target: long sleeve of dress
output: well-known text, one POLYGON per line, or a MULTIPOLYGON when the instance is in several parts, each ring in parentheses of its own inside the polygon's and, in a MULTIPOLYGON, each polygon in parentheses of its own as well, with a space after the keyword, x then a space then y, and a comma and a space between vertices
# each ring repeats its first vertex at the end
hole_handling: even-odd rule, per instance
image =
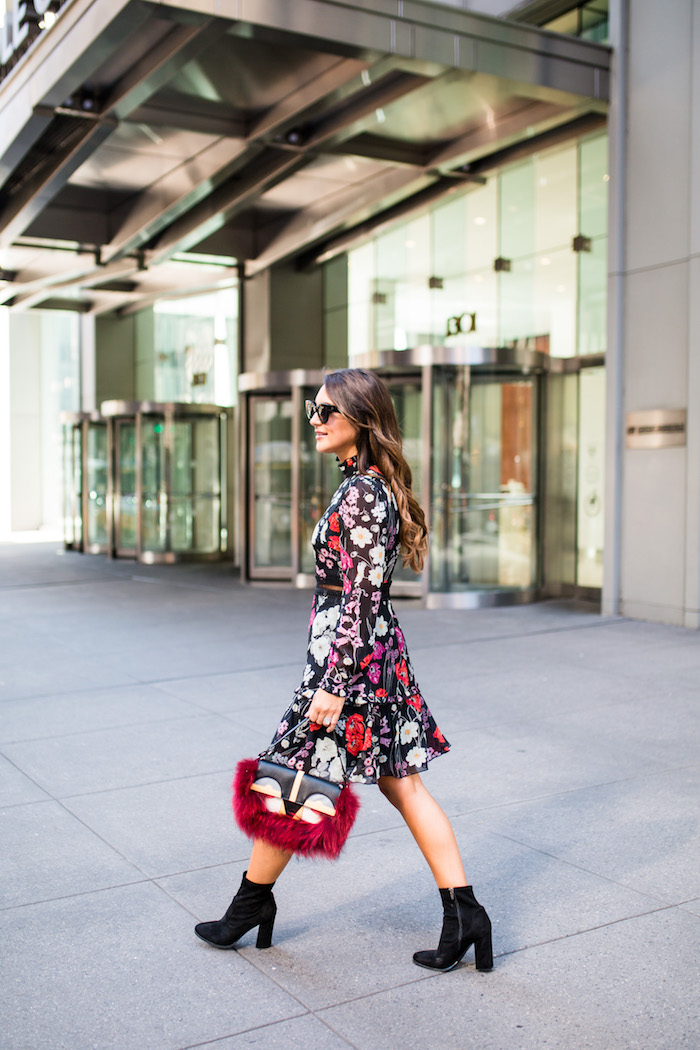
MULTIPOLYGON (((386 569, 386 533, 389 496, 381 479, 357 475, 352 480, 338 508, 329 520, 329 545, 339 553, 343 585, 343 592, 337 626, 321 688, 338 697, 347 697, 349 689, 358 678, 366 675, 373 681, 375 646, 378 615, 386 569)), ((380 667, 376 665, 377 681, 380 667)))

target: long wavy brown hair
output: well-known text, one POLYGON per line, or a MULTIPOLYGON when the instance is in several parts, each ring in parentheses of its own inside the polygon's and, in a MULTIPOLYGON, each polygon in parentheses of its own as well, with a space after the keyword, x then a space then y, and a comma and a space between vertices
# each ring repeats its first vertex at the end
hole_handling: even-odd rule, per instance
POLYGON ((418 572, 422 569, 428 548, 428 531, 424 514, 411 488, 412 473, 403 453, 403 442, 393 402, 387 386, 378 376, 367 370, 355 368, 338 370, 327 374, 324 379, 325 388, 341 412, 357 429, 358 470, 363 474, 373 465, 379 469, 395 495, 400 517, 399 537, 403 564, 418 572))

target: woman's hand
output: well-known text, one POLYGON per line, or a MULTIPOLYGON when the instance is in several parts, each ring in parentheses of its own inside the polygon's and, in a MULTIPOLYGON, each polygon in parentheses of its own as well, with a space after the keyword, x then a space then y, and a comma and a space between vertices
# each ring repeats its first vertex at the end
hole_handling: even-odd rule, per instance
POLYGON ((343 697, 337 697, 322 689, 318 689, 315 693, 310 707, 307 713, 311 722, 325 727, 330 731, 334 730, 343 708, 344 702, 343 697))

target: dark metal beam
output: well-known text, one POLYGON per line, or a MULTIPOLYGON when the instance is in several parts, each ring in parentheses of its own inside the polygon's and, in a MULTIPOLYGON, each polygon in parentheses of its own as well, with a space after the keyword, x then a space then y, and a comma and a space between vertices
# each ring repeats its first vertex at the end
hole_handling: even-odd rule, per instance
MULTIPOLYGON (((148 193, 117 212, 117 232, 105 249, 106 259, 116 259, 159 237, 168 226, 180 222, 188 212, 195 212, 212 191, 250 164, 254 167, 267 142, 308 111, 312 111, 330 96, 362 90, 364 84, 360 76, 367 69, 367 63, 339 59, 327 70, 286 97, 284 101, 272 107, 255 124, 247 139, 236 146, 230 141, 218 141, 154 184, 148 193)), ((198 213, 207 215, 207 227, 193 243, 213 232, 211 217, 205 208, 198 213)), ((137 109, 131 119, 140 119, 142 111, 137 109)), ((174 246, 173 251, 183 250, 174 246)))
POLYGON ((37 160, 24 178, 16 179, 8 192, 0 209, 0 246, 7 247, 27 228, 66 183, 70 177, 112 132, 115 125, 87 117, 81 118, 64 118, 65 140, 57 142, 50 152, 41 150, 41 139, 37 145, 37 160))
POLYGON ((302 167, 308 162, 306 157, 283 151, 267 149, 235 177, 230 179, 169 227, 148 253, 149 263, 157 264, 165 261, 177 252, 185 251, 218 230, 246 206, 258 199, 263 193, 302 167))
POLYGON ((175 26, 114 85, 106 99, 96 101, 98 112, 58 108, 58 115, 45 128, 44 135, 51 145, 43 151, 41 139, 34 142, 35 152, 41 154, 25 178, 17 178, 0 210, 0 245, 7 246, 22 233, 68 181, 71 176, 112 132, 120 119, 127 115, 171 77, 177 63, 190 58, 213 41, 222 32, 214 19, 201 26, 175 26), (52 140, 54 127, 59 133, 65 127, 65 140, 54 145, 52 140))

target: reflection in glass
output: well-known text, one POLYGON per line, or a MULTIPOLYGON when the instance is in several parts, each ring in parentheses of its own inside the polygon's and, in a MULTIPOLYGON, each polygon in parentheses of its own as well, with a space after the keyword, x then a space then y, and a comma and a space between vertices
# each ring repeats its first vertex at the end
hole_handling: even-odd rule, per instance
POLYGON ((220 546, 221 501, 219 423, 217 418, 176 419, 172 425, 173 449, 171 464, 171 538, 172 550, 177 553, 214 553, 220 546))
POLYGON ((136 452, 136 426, 134 422, 119 421, 117 425, 118 433, 117 443, 118 455, 117 490, 118 524, 117 549, 118 553, 136 552, 138 543, 137 467, 136 452))
POLYGON ((374 347, 378 349, 403 349, 430 341, 429 323, 430 319, 430 292, 428 283, 430 274, 430 214, 424 213, 378 236, 376 242, 376 269, 373 291, 374 319, 374 347))
POLYGON ((582 587, 601 588, 603 575, 604 509, 603 505, 604 487, 605 407, 605 368, 583 368, 579 378, 579 446, 578 471, 577 545, 577 584, 582 587))
POLYGON ((574 144, 540 151, 490 177, 485 185, 469 188, 378 235, 348 253, 348 348, 350 361, 372 349, 404 349, 424 344, 482 346, 505 345, 564 357, 605 351, 607 187, 607 135, 599 133, 574 144), (592 239, 592 252, 572 250, 573 239, 579 234, 592 239), (510 263, 510 269, 493 270, 498 256, 510 263))
POLYGON ((535 155, 533 159, 534 171, 534 252, 551 252, 559 248, 566 248, 570 253, 572 238, 578 233, 577 196, 577 148, 575 144, 567 147, 544 151, 535 155))
POLYGON ((607 345, 607 296, 606 291, 607 269, 607 237, 600 237, 592 239, 592 251, 579 253, 578 322, 579 333, 578 342, 578 352, 582 355, 605 352, 607 345))
POLYGON ((164 475, 165 463, 165 424, 163 416, 147 416, 143 415, 141 428, 142 440, 142 485, 141 498, 142 504, 141 551, 164 552, 167 548, 167 494, 164 475))
POLYGON ((599 135, 582 141, 579 147, 579 231, 589 237, 607 236, 608 214, 608 139, 606 135, 599 135))
POLYGON ((250 452, 252 459, 252 539, 253 569, 276 568, 291 569, 292 561, 291 526, 292 490, 291 450, 292 428, 291 398, 253 397, 250 401, 252 436, 250 452))
POLYGON ((534 238, 535 219, 534 196, 534 166, 531 160, 502 171, 500 178, 500 256, 512 260, 530 256, 535 249, 534 238))
POLYGON ((500 344, 508 346, 515 345, 528 349, 535 349, 535 340, 546 340, 548 347, 547 331, 540 332, 535 330, 534 303, 534 261, 532 256, 524 259, 512 261, 510 272, 502 272, 498 274, 500 327, 500 344))
POLYGON ((433 490, 434 525, 431 552, 431 589, 438 591, 479 589, 526 588, 536 583, 535 537, 534 452, 535 389, 533 380, 471 375, 466 367, 437 368, 434 387, 433 490))
POLYGON ((536 349, 548 349, 552 356, 569 357, 576 355, 576 339, 577 257, 569 247, 563 250, 547 252, 536 257, 534 264, 534 332, 540 337, 536 349))
MULTIPOLYGON (((421 425, 421 389, 419 380, 398 377, 386 376, 385 380, 392 396, 403 440, 403 450, 412 474, 412 488, 420 502, 422 491, 422 448, 421 425)), ((415 583, 420 582, 422 574, 416 574, 409 568, 404 567, 399 559, 394 575, 394 580, 415 583)))
POLYGON ((106 423, 89 423, 87 430, 87 475, 86 479, 87 495, 87 518, 86 541, 90 546, 106 547, 108 542, 107 507, 108 461, 108 444, 106 423))
POLYGON ((73 519, 73 529, 74 541, 77 546, 81 545, 83 541, 82 504, 82 488, 83 484, 82 463, 82 429, 79 424, 72 429, 72 470, 74 481, 75 502, 72 509, 73 519))
MULTIPOLYGON (((299 569, 301 573, 313 575, 315 570, 315 560, 311 544, 311 539, 315 525, 327 506, 331 497, 343 479, 335 456, 317 453, 313 428, 303 414, 300 426, 300 445, 299 554, 299 569)), ((302 400, 316 398, 317 388, 303 388, 302 400)))
POLYGON ((170 402, 216 403, 222 405, 236 404, 238 292, 236 286, 181 299, 162 300, 154 305, 152 338, 155 343, 154 381, 156 400, 170 402))

